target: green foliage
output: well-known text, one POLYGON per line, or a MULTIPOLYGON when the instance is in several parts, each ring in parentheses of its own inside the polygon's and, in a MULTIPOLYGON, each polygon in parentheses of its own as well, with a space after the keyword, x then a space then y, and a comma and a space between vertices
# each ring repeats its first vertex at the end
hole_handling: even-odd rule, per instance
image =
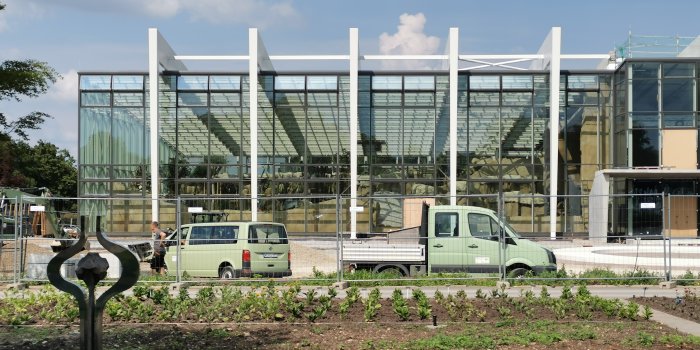
POLYGON ((407 303, 400 289, 395 289, 392 294, 392 304, 394 312, 398 315, 401 321, 407 321, 410 317, 410 311, 407 303))
POLYGON ((380 291, 378 288, 374 288, 369 294, 368 298, 362 301, 364 305, 364 318, 366 322, 370 322, 374 320, 377 315, 380 308, 381 308, 380 297, 380 291))

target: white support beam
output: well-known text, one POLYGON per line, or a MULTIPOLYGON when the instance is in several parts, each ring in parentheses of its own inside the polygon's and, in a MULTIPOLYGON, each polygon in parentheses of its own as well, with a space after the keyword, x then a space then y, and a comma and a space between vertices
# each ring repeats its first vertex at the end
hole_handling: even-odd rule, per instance
POLYGON ((357 169, 358 147, 358 141, 357 137, 358 131, 358 97, 359 83, 358 79, 359 71, 359 33, 358 28, 349 28, 349 77, 350 109, 349 114, 350 138, 350 191, 351 196, 350 203, 351 239, 357 239, 357 196, 358 178, 357 169))
POLYGON ((263 42, 262 38, 256 28, 257 44, 257 67, 262 71, 270 71, 270 72, 275 70, 270 59, 270 57, 263 42))
POLYGON ((449 185, 450 193, 450 205, 457 205, 457 163, 458 145, 457 140, 458 114, 458 82, 459 60, 458 54, 459 32, 459 28, 450 28, 449 31, 449 111, 449 124, 450 128, 449 133, 450 155, 449 185))
POLYGON ((151 213, 151 221, 159 221, 159 205, 158 201, 159 189, 159 172, 158 133, 158 99, 159 95, 158 91, 159 87, 158 81, 159 69, 158 45, 160 36, 156 28, 148 28, 148 53, 149 61, 148 65, 149 75, 149 133, 150 155, 151 213))
POLYGON ((218 60, 248 60, 250 56, 244 55, 178 55, 174 56, 174 60, 213 60, 211 61, 218 60))
POLYGON ((350 55, 272 55, 269 56, 270 60, 348 60, 350 55))
POLYGON ((560 57, 562 60, 565 59, 588 60, 610 59, 610 54, 561 54, 560 57))
POLYGON ((550 239, 556 239, 557 223, 557 206, 558 184, 558 161, 559 151, 558 147, 559 141, 559 112, 560 70, 561 40, 561 27, 553 27, 550 33, 550 45, 551 50, 549 66, 550 72, 550 138, 549 142, 550 164, 550 239))
POLYGON ((448 60, 448 55, 363 55, 359 57, 363 60, 448 60))
POLYGON ((251 215, 251 221, 257 221, 258 201, 258 120, 257 116, 258 110, 258 79, 259 37, 257 28, 250 28, 249 31, 249 96, 249 112, 250 138, 251 142, 250 147, 250 175, 251 215))
POLYGON ((522 54, 500 55, 486 55, 483 54, 479 55, 459 55, 459 60, 475 60, 473 59, 480 60, 497 60, 526 59, 543 59, 546 55, 538 54, 522 54))

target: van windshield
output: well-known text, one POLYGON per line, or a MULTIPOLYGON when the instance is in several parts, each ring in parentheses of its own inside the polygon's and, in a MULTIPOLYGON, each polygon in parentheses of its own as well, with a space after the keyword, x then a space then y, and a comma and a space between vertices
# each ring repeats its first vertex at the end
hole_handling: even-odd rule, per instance
POLYGON ((280 225, 264 224, 259 225, 254 225, 250 226, 249 231, 249 243, 272 244, 288 244, 285 227, 280 225))

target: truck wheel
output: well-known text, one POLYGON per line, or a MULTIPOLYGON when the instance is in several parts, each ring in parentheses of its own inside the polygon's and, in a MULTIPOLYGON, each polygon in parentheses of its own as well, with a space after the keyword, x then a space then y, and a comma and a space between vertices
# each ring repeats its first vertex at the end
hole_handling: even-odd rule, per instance
POLYGON ((525 268, 515 268, 508 273, 508 277, 511 278, 522 278, 531 270, 529 270, 525 268))
POLYGON ((219 277, 222 279, 233 279, 237 278, 237 277, 234 270, 231 266, 226 266, 220 269, 219 277))

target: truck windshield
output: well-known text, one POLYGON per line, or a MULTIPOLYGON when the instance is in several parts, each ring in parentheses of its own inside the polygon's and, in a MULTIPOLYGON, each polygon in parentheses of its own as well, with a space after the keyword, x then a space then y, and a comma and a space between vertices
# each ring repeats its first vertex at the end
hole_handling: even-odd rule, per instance
POLYGON ((521 238, 521 237, 513 227, 506 221, 502 221, 503 226, 506 230, 506 233, 511 236, 517 238, 521 238))

